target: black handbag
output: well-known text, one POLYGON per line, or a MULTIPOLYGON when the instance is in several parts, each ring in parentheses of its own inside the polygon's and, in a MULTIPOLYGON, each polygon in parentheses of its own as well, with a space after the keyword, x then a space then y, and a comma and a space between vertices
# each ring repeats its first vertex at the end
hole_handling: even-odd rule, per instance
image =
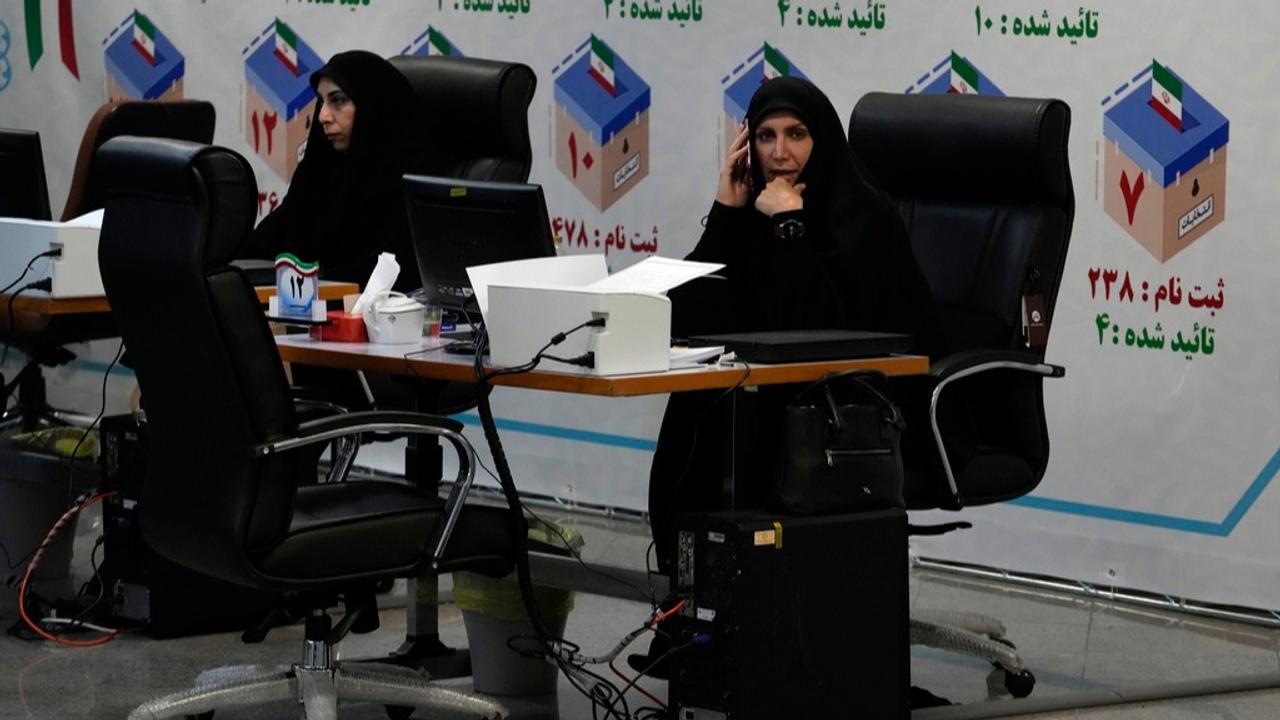
POLYGON ((819 514, 848 512, 904 506, 903 489, 903 469, 900 446, 901 434, 905 424, 900 411, 874 384, 883 381, 882 373, 865 371, 846 371, 829 374, 805 388, 784 408, 775 498, 784 510, 793 514, 819 514))

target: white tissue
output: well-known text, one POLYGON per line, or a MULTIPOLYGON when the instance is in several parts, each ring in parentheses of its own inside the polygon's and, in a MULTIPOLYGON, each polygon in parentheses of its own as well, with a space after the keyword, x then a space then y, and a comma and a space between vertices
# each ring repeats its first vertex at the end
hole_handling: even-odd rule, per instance
POLYGON ((379 294, 392 288, 400 272, 400 268, 393 253, 384 252, 379 255, 376 265, 363 291, 351 310, 351 314, 360 315, 368 304, 377 298, 379 294))

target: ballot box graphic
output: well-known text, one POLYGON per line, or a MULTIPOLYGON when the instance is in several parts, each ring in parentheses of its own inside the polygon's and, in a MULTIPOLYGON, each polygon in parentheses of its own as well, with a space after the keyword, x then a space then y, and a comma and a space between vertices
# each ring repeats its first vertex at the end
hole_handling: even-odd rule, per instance
POLYGON ((1155 61, 1103 101, 1102 196, 1105 213, 1162 264, 1222 222, 1226 216, 1227 147, 1230 125, 1227 118, 1171 69, 1155 61))
POLYGON ((974 94, 990 96, 1004 96, 1005 94, 972 60, 952 50, 948 55, 935 65, 914 85, 907 89, 905 93, 934 94, 974 94))
POLYGON ((649 172, 650 155, 649 130, 650 86, 602 40, 593 35, 554 69, 554 154, 557 168, 600 211, 607 209, 638 184, 649 172))
POLYGON ((305 152, 315 99, 309 80, 310 74, 324 65, 322 59, 285 23, 277 19, 264 30, 245 51, 245 78, 244 123, 246 142, 280 178, 288 181, 305 152))
POLYGON ((460 56, 464 55, 446 35, 433 26, 429 26, 408 45, 401 50, 400 55, 420 56, 460 56))
POLYGON ((105 96, 108 102, 124 100, 151 100, 170 101, 183 99, 183 82, 185 74, 185 57, 147 16, 135 10, 120 23, 104 41, 105 96))
POLYGON ((726 144, 736 137, 738 126, 746 117, 747 108, 754 93, 767 80, 782 76, 797 77, 808 80, 807 76, 794 65, 786 55, 766 42, 720 81, 724 91, 724 136, 726 144))

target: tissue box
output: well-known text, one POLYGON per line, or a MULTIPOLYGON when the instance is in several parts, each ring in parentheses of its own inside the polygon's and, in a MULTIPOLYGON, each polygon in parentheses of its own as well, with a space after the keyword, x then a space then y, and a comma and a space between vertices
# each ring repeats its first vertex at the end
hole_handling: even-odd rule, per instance
POLYGON ((313 326, 310 330, 310 336, 316 340, 336 342, 368 342, 368 338, 365 324, 362 316, 340 311, 329 311, 327 315, 328 325, 313 326))

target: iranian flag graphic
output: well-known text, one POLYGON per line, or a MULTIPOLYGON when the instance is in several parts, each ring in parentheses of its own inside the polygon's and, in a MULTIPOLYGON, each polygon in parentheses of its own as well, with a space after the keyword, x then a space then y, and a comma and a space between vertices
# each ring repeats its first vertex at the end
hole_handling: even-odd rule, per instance
POLYGON ((1182 109, 1183 83, 1173 73, 1153 59, 1152 63, 1151 106, 1157 112, 1179 132, 1183 130, 1182 109))
POLYGON ((613 51, 602 41, 592 34, 590 40, 589 74, 612 96, 616 96, 617 91, 616 86, 614 70, 615 59, 613 51))
POLYGON ((150 64, 154 66, 156 62, 155 41, 156 29, 150 20, 143 14, 135 10, 133 30, 132 45, 146 60, 150 64))
POLYGON ((952 50, 951 57, 950 82, 949 93, 964 94, 978 94, 979 77, 975 68, 952 50))
POLYGON ((764 43, 764 61, 763 66, 764 82, 790 73, 790 63, 779 51, 767 43, 764 43))
POLYGON ((437 54, 443 56, 448 56, 452 54, 452 48, 450 43, 443 34, 438 31, 433 27, 428 27, 428 32, 429 54, 433 51, 437 54))
POLYGON ((275 55, 295 76, 299 74, 297 46, 298 40, 296 35, 288 25, 277 18, 275 30, 275 55))

